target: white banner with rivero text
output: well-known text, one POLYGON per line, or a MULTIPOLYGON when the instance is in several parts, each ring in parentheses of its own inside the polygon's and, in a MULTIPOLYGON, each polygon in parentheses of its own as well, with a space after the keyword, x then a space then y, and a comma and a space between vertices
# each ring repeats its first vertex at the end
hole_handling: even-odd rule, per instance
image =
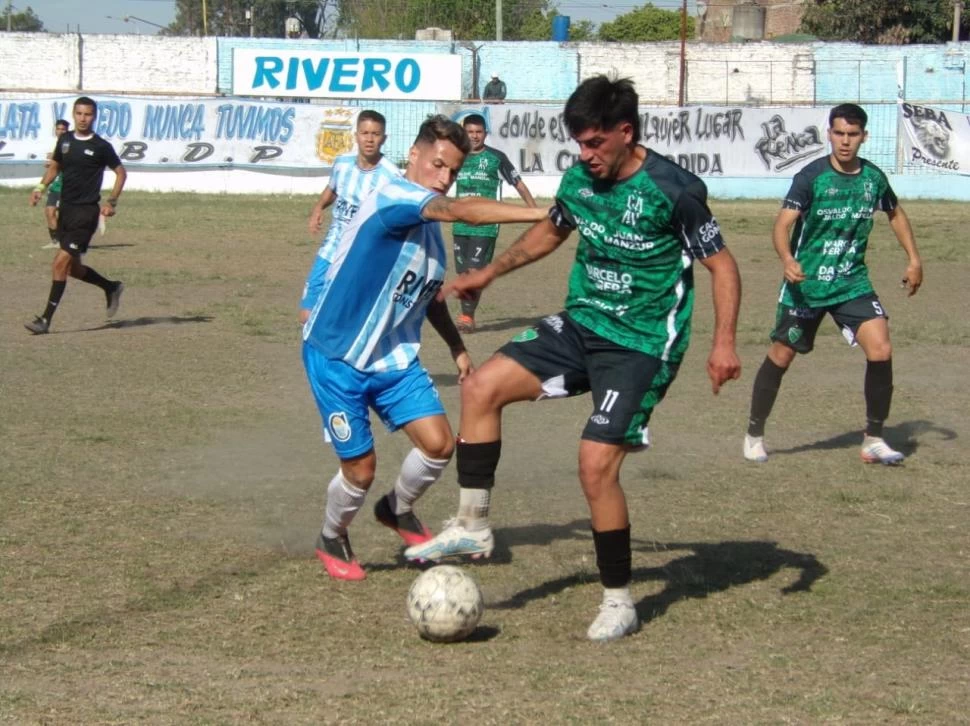
MULTIPOLYGON (((328 173, 336 155, 352 150, 357 108, 336 105, 292 104, 233 98, 181 99, 166 97, 117 97, 93 96, 99 107, 95 131, 112 144, 126 167, 157 170, 238 169, 276 173, 297 170, 310 175, 328 173)), ((0 164, 42 162, 55 147, 54 122, 60 118, 72 123, 71 108, 77 96, 36 96, 0 98, 0 164)))
MULTIPOLYGON (((675 161, 681 166, 702 177, 790 177, 807 163, 828 153, 826 134, 828 108, 765 108, 697 106, 680 108, 660 107, 640 107, 641 143, 675 161)), ((561 106, 502 104, 476 106, 439 104, 439 110, 457 121, 472 113, 482 114, 486 119, 488 134, 486 144, 503 151, 523 174, 560 175, 578 159, 578 149, 565 128, 561 106)))
POLYGON ((946 172, 970 175, 970 116, 954 111, 906 103, 898 103, 899 125, 906 131, 898 137, 906 163, 935 172, 946 172))

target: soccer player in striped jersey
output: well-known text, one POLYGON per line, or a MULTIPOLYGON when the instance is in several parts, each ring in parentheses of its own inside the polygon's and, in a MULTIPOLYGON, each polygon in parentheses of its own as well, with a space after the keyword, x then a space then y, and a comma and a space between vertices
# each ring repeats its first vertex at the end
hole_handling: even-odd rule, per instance
POLYGON ((418 358, 423 321, 427 318, 451 350, 462 383, 473 365, 443 300, 435 298, 445 279, 446 251, 439 223, 461 221, 472 223, 534 222, 544 217, 547 211, 478 198, 450 199, 446 196, 471 145, 461 126, 440 115, 424 121, 410 150, 406 172, 369 195, 335 244, 326 267, 317 300, 304 327, 303 357, 311 389, 341 466, 329 484, 325 516, 316 551, 330 577, 345 580, 362 580, 366 574, 351 550, 347 531, 375 477, 376 459, 368 409, 374 409, 390 430, 403 429, 414 445, 404 461, 393 489, 375 504, 377 520, 397 532, 408 546, 426 541, 432 535, 413 513, 413 504, 440 475, 453 453, 454 437, 433 382, 418 358))
POLYGON ((381 150, 386 138, 386 118, 377 111, 366 109, 358 114, 355 133, 357 151, 340 155, 335 159, 329 183, 309 214, 308 227, 310 234, 316 236, 322 227, 324 210, 333 205, 331 224, 318 250, 312 267, 305 284, 301 301, 300 323, 305 323, 318 297, 324 272, 329 264, 329 258, 342 233, 354 216, 365 198, 388 181, 400 175, 398 168, 383 155, 381 150))
POLYGON ((484 288, 500 276, 552 253, 576 230, 580 237, 563 312, 548 316, 514 338, 464 382, 457 454, 460 498, 456 520, 431 541, 406 549, 407 558, 433 560, 452 555, 489 556, 495 546, 488 519, 490 497, 501 449, 501 417, 504 406, 514 402, 592 393, 593 409, 582 433, 579 449, 579 478, 590 509, 596 559, 604 592, 599 612, 586 633, 592 641, 612 640, 634 632, 640 625, 630 592, 631 568, 630 521, 618 471, 627 453, 647 448, 647 421, 672 382, 689 343, 694 296, 693 261, 699 261, 712 275, 715 316, 714 343, 706 365, 714 393, 726 382, 741 375, 734 343, 741 282, 734 260, 707 205, 707 192, 702 180, 640 143, 639 99, 630 80, 596 76, 582 82, 567 101, 563 116, 566 127, 578 144, 580 163, 564 173, 550 217, 531 228, 489 266, 452 279, 448 289, 461 295, 484 288))
POLYGON ((761 463, 768 459, 764 443, 764 430, 784 375, 798 353, 807 354, 812 350, 817 329, 825 315, 830 314, 850 344, 862 347, 867 360, 864 388, 867 422, 860 455, 866 463, 901 464, 905 455, 891 448, 883 438, 883 426, 890 409, 893 387, 892 354, 887 314, 870 281, 864 258, 876 210, 886 211, 892 231, 909 258, 902 282, 912 297, 922 284, 922 268, 911 226, 883 171, 857 154, 866 137, 867 113, 854 103, 833 107, 829 117, 830 156, 814 161, 796 174, 773 227, 773 245, 783 265, 783 278, 769 350, 754 380, 748 430, 743 445, 744 458, 761 463))

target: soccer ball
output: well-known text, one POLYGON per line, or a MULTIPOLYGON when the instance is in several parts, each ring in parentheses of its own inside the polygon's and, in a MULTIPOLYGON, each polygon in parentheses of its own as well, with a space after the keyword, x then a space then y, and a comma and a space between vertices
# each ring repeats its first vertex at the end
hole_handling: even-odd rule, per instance
POLYGON ((415 579, 408 592, 407 601, 408 615, 423 639, 436 642, 455 642, 463 639, 473 632, 480 620, 484 607, 483 596, 476 581, 459 567, 448 565, 439 565, 425 571, 415 579))

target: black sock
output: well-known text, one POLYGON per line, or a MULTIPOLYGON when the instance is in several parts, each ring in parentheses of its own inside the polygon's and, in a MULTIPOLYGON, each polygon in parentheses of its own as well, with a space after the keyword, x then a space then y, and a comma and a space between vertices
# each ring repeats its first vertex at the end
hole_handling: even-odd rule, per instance
POLYGON ((108 280, 103 277, 92 268, 89 267, 85 267, 85 272, 81 279, 82 281, 100 287, 107 295, 115 289, 117 283, 108 280))
POLYGON ((776 365, 767 355, 756 375, 753 387, 748 429, 747 433, 752 436, 763 436, 766 422, 773 408, 782 379, 787 369, 776 365))
POLYGON ((604 588, 619 588, 628 586, 630 582, 632 563, 630 529, 629 525, 624 529, 601 532, 593 530, 593 539, 601 582, 604 588))
POLYGON ((52 242, 57 242, 57 233, 56 229, 48 228, 49 235, 52 242))
POLYGON ((867 361, 864 388, 867 420, 866 435, 876 437, 883 437, 883 425, 889 414, 893 390, 893 382, 892 359, 884 361, 867 361))
POLYGON ((49 323, 53 316, 66 288, 66 281, 52 281, 48 302, 42 317, 49 323))
POLYGON ((456 447, 456 466, 459 485, 463 487, 477 489, 490 489, 494 487, 495 473, 500 458, 501 448, 501 440, 492 442, 480 443, 470 443, 462 441, 459 437, 456 447))

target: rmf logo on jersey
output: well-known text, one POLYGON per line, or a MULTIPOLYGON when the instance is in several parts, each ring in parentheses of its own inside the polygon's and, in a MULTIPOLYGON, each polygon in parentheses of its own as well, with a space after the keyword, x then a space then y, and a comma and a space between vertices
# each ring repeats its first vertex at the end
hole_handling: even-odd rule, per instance
POLYGON ((443 285, 443 280, 420 276, 413 271, 407 270, 404 274, 395 289, 393 300, 407 308, 411 308, 416 302, 433 297, 443 285))

